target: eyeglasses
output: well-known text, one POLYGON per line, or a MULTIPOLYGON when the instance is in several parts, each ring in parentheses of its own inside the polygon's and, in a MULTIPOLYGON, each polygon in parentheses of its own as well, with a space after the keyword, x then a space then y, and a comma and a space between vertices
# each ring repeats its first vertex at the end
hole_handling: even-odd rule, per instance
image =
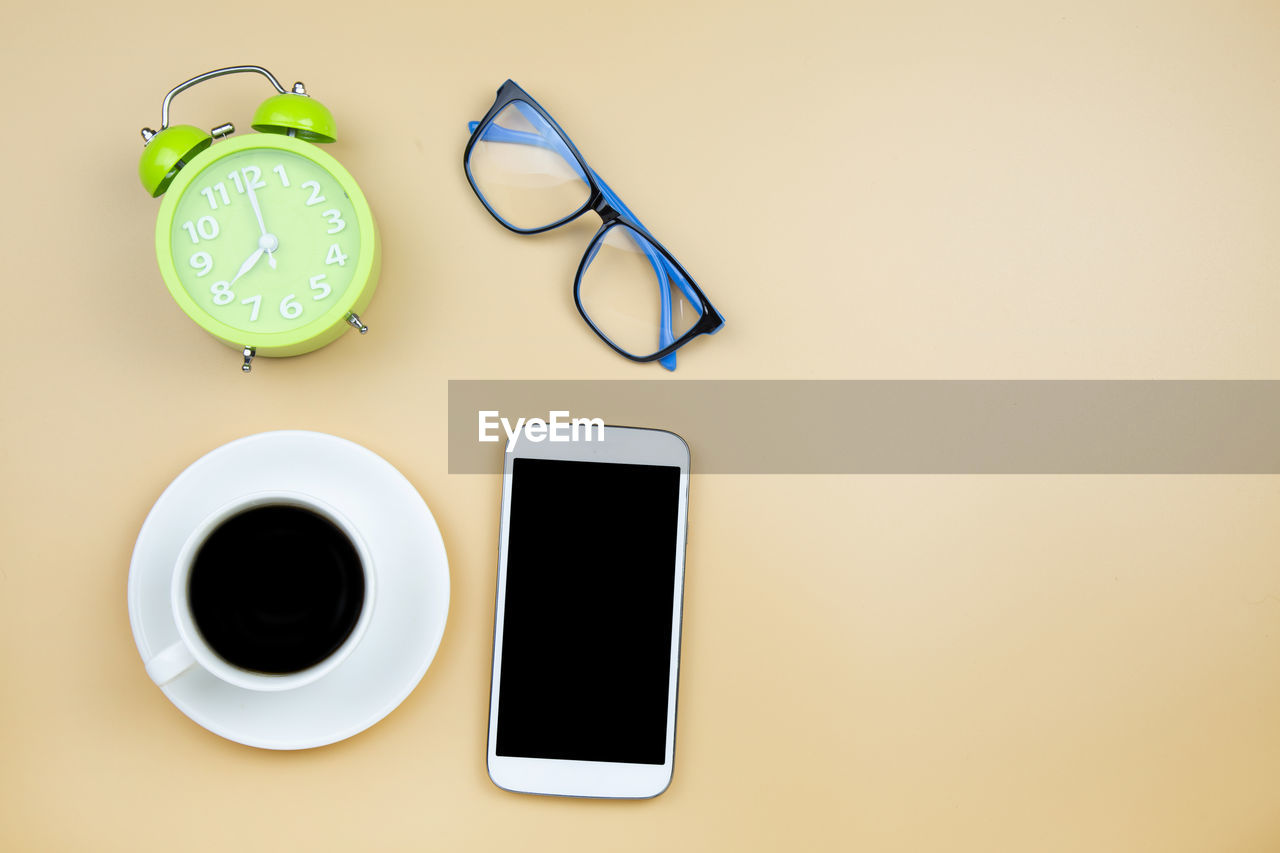
POLYGON ((588 324, 614 351, 636 362, 659 361, 668 371, 676 368, 676 350, 701 334, 714 334, 725 322, 677 260, 660 244, 590 167, 554 119, 516 83, 508 79, 499 89, 494 104, 480 121, 468 123, 472 133, 463 158, 469 183, 489 212, 505 227, 520 234, 536 234, 562 226, 590 210, 601 216, 602 224, 590 242, 577 269, 574 285, 575 305, 588 324))

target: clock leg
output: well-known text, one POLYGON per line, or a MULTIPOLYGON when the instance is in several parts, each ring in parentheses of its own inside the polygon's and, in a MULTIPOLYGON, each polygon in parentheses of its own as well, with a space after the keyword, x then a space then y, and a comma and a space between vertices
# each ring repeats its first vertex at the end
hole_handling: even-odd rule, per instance
POLYGON ((247 373, 251 371, 251 363, 256 354, 256 348, 246 346, 243 350, 243 363, 241 368, 243 372, 247 373))
POLYGON ((358 330, 362 335, 368 333, 368 327, 361 320, 357 314, 353 313, 349 313, 347 316, 347 320, 350 325, 358 330))

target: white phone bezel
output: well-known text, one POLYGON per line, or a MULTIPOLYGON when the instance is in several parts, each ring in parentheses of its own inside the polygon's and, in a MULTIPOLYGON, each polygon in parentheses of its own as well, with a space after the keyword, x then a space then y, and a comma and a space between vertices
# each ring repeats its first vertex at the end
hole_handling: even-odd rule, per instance
POLYGON ((626 427, 605 427, 604 441, 530 442, 522 432, 515 446, 504 455, 498 571, 494 619, 494 640, 487 748, 487 766, 490 779, 499 787, 513 792, 565 796, 613 798, 651 798, 663 792, 670 785, 673 769, 687 522, 690 456, 688 446, 678 435, 666 431, 626 427), (663 465, 680 468, 668 704, 664 764, 656 765, 501 756, 496 754, 496 733, 500 683, 512 469, 515 458, 663 465))

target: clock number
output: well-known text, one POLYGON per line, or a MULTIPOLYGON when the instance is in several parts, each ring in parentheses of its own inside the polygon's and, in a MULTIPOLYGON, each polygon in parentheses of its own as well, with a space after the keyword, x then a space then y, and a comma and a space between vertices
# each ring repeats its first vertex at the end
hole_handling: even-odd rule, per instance
POLYGON ((310 288, 314 291, 322 291, 313 296, 313 300, 318 301, 327 297, 331 292, 331 288, 324 280, 326 277, 325 273, 309 278, 310 288))
POLYGON ((329 248, 325 261, 326 265, 331 265, 335 263, 344 267, 348 256, 342 253, 337 243, 333 243, 329 248))
POLYGON ((273 171, 279 176, 282 186, 286 188, 290 186, 284 166, 282 164, 278 164, 273 167, 273 171))
POLYGON ((332 227, 327 230, 327 233, 334 234, 341 232, 345 227, 345 221, 341 218, 339 210, 334 209, 330 209, 323 212, 321 215, 327 218, 329 223, 332 227))
POLYGON ((295 319, 301 315, 303 311, 303 306, 295 298, 295 294, 288 294, 281 300, 279 308, 280 314, 286 319, 295 319))
POLYGON ((250 165, 245 167, 240 170, 244 176, 247 187, 254 190, 266 188, 266 183, 262 178, 262 173, 259 167, 250 165))
POLYGON ((211 240, 217 237, 219 232, 219 227, 215 218, 211 216, 202 216, 194 224, 189 219, 180 226, 186 230, 194 243, 199 243, 201 239, 211 240))
POLYGON ((258 319, 262 296, 258 295, 241 300, 241 305, 252 305, 251 313, 249 318, 249 322, 254 322, 258 319))
POLYGON ((313 206, 326 200, 324 196, 320 194, 320 186, 318 182, 313 180, 305 182, 301 185, 304 188, 308 188, 312 191, 309 199, 305 202, 306 206, 313 206))
POLYGON ((197 277, 202 277, 208 274, 211 270, 213 265, 213 260, 207 252, 201 251, 192 255, 189 261, 191 267, 198 270, 197 277))
POLYGON ((235 185, 237 192, 244 194, 246 190, 246 182, 249 189, 261 189, 266 187, 266 183, 262 179, 261 169, 256 166, 247 166, 228 175, 235 185))
POLYGON ((209 203, 211 210, 217 210, 218 204, 215 195, 215 189, 221 197, 223 205, 229 205, 230 201, 224 182, 219 182, 210 187, 206 187, 200 191, 205 196, 209 203))
POLYGON ((213 296, 213 300, 215 304, 220 306, 228 304, 234 299, 234 293, 231 291, 229 282, 225 281, 217 281, 211 286, 210 290, 213 296))

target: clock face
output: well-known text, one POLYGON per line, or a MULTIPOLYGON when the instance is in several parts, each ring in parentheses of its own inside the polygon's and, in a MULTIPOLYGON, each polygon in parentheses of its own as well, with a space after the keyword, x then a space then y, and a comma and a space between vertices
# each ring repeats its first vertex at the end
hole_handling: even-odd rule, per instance
POLYGON ((343 322, 369 276, 372 233, 372 219, 362 195, 347 174, 331 158, 292 138, 248 137, 217 145, 185 167, 165 201, 173 201, 166 235, 163 214, 157 247, 171 254, 160 261, 172 292, 184 309, 205 328, 232 344, 295 343, 343 322))

